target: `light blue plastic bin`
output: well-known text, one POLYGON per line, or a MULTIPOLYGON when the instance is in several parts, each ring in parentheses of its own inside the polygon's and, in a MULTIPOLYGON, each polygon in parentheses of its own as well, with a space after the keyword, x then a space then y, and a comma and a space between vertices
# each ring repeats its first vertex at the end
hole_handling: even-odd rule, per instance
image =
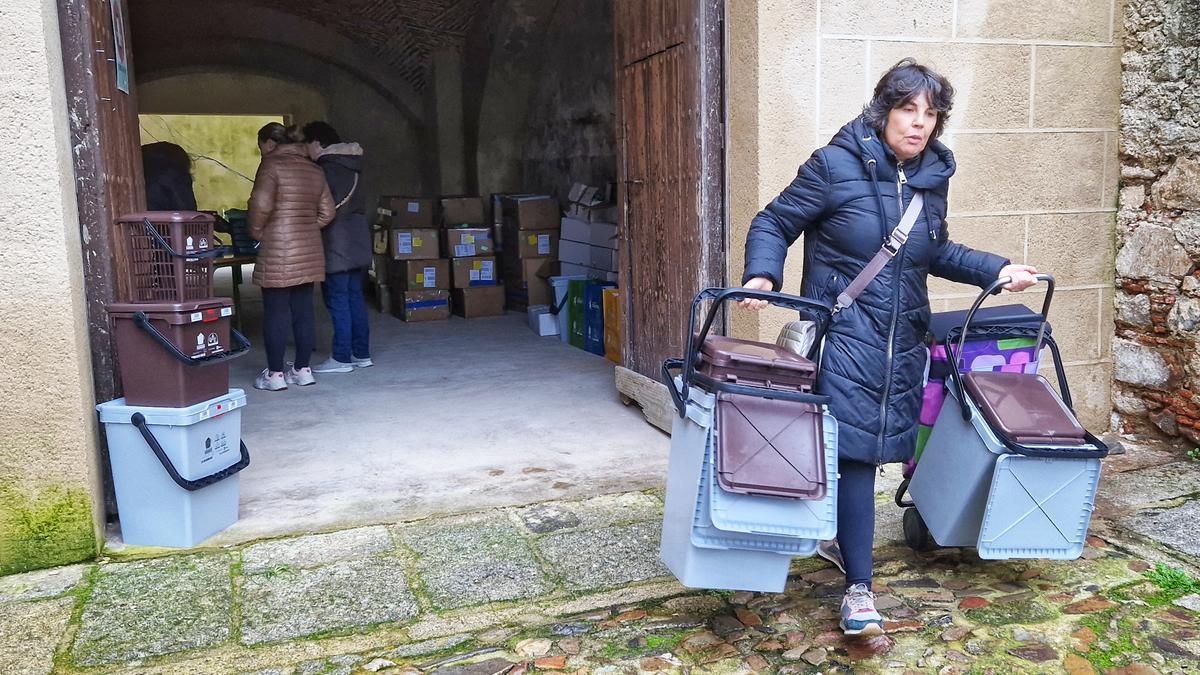
POLYGON ((586 275, 566 275, 564 276, 554 276, 549 278, 554 294, 554 307, 561 308, 556 315, 559 328, 559 337, 562 342, 569 342, 570 333, 568 325, 568 312, 564 302, 568 292, 569 282, 573 280, 585 280, 590 278, 586 275))
POLYGON ((822 422, 825 447, 825 462, 827 481, 826 498, 819 500, 803 500, 735 493, 722 490, 715 482, 710 486, 711 516, 713 524, 721 530, 804 539, 812 542, 812 551, 796 555, 812 555, 819 541, 835 538, 837 530, 838 460, 838 425, 834 417, 826 409, 822 422))
POLYGON ((1063 457, 1045 458, 1011 454, 970 401, 971 421, 963 421, 957 392, 951 387, 907 491, 936 542, 943 546, 975 546, 981 559, 1076 559, 1082 554, 1101 471, 1100 459, 1063 457))
POLYGON ((752 550, 737 550, 699 547, 693 543, 692 536, 700 493, 700 483, 712 432, 714 397, 693 387, 690 391, 686 418, 674 417, 660 552, 661 558, 682 585, 693 588, 782 592, 786 584, 791 558, 789 554, 752 550))
POLYGON ((123 540, 125 544, 167 547, 192 547, 233 524, 238 519, 239 491, 238 472, 249 462, 240 438, 240 416, 247 399, 241 389, 231 389, 227 395, 184 408, 129 406, 119 399, 98 405, 100 420, 105 426, 123 540), (160 447, 166 462, 161 461, 139 427, 143 420, 146 431, 160 447), (179 482, 169 473, 173 468, 179 482))

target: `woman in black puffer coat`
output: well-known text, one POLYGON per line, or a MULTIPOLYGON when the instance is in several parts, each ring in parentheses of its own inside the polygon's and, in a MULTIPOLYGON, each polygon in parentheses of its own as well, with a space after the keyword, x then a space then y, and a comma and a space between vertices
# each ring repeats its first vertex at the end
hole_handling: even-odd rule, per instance
MULTIPOLYGON (((948 185, 956 167, 952 152, 938 140, 952 104, 953 89, 942 76, 906 58, 887 72, 880 80, 863 114, 843 127, 826 147, 818 149, 799 171, 792 183, 753 220, 746 243, 745 287, 761 290, 780 290, 788 247, 805 234, 802 295, 832 304, 873 257, 900 220, 915 191, 923 191, 925 205, 905 245, 851 306, 835 316, 827 335, 821 361, 818 392, 832 396, 831 410, 839 422, 839 473, 838 541, 824 543, 820 552, 845 570, 848 589, 842 605, 842 628, 848 635, 881 635, 883 619, 875 610, 870 591, 874 521, 874 476, 877 465, 909 460, 914 452, 927 352, 924 341, 930 318, 927 278, 930 274, 983 288, 1004 275, 1014 280, 1004 288, 1018 292, 1032 284, 1036 269, 949 241, 946 223, 948 185)), ((757 310, 767 303, 744 300, 743 305, 757 310)))

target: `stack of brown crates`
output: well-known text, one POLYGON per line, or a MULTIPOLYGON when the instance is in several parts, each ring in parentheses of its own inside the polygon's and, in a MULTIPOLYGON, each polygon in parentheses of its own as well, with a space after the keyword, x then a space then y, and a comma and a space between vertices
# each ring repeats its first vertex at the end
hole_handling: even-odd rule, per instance
POLYGON ((406 321, 416 321, 446 319, 450 316, 450 278, 448 261, 440 258, 442 233, 436 215, 436 202, 431 199, 407 197, 381 197, 378 211, 380 228, 376 232, 375 249, 377 254, 385 254, 387 261, 387 288, 392 314, 406 321))
POLYGON ((496 257, 496 245, 491 227, 488 223, 486 204, 482 197, 443 197, 441 201, 445 256, 450 260, 453 311, 456 315, 468 318, 503 315, 504 309, 504 288, 500 284, 500 277, 496 257))
POLYGON ((549 278, 558 274, 559 236, 561 212, 556 198, 544 195, 505 195, 500 198, 503 228, 503 263, 507 305, 510 310, 524 311, 531 305, 553 305, 553 294, 549 285, 549 278))

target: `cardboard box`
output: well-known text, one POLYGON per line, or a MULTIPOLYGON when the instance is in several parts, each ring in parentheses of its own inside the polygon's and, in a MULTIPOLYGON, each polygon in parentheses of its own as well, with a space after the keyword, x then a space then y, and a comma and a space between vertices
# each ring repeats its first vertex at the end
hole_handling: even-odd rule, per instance
POLYGON ((452 287, 457 289, 484 286, 493 286, 499 284, 499 276, 495 257, 488 256, 468 258, 456 258, 451 261, 452 273, 452 287))
POLYGON ((561 212, 558 202, 553 197, 545 195, 506 195, 501 198, 503 220, 506 225, 510 225, 519 231, 534 230, 556 230, 560 227, 561 212))
POLYGON ((617 283, 619 275, 617 272, 610 272, 593 268, 588 266, 564 262, 561 266, 561 271, 563 275, 570 276, 586 276, 593 279, 617 283))
POLYGON ((444 226, 449 227, 455 227, 461 225, 482 225, 488 223, 486 203, 485 199, 481 197, 442 197, 441 202, 441 219, 444 226))
POLYGON ((468 319, 489 316, 498 316, 503 315, 505 306, 505 292, 502 286, 480 287, 462 289, 456 288, 451 291, 453 299, 453 310, 454 314, 468 319))
POLYGON ((414 260, 437 259, 440 255, 440 237, 441 231, 437 229, 413 229, 402 228, 388 230, 391 258, 398 260, 414 260))
POLYGON ((569 216, 583 221, 609 224, 618 222, 618 208, 616 202, 616 188, 615 183, 607 183, 603 188, 590 186, 580 183, 574 183, 568 193, 568 203, 565 213, 569 216))
POLYGON ((622 364, 623 336, 623 299, 621 291, 616 288, 607 288, 602 290, 603 300, 604 332, 604 353, 605 357, 617 364, 622 364))
POLYGON ((392 196, 381 196, 377 214, 383 217, 390 227, 397 228, 434 228, 439 226, 439 222, 436 217, 436 204, 434 200, 414 197, 392 196))
POLYGON ((481 228, 453 228, 444 230, 446 257, 455 258, 461 258, 491 255, 496 251, 495 243, 492 237, 492 231, 490 227, 481 228))
POLYGON ((591 255, 591 245, 583 242, 567 240, 561 240, 559 246, 559 258, 562 263, 572 264, 586 266, 590 267, 591 255))
POLYGON ((527 310, 527 319, 531 330, 541 337, 552 336, 558 336, 559 330, 557 317, 551 313, 551 307, 547 305, 530 305, 527 310))
POLYGON ((444 290, 423 290, 416 291, 392 292, 391 312, 395 316, 409 322, 449 319, 450 314, 450 291, 444 290))
POLYGON ((450 290, 450 265, 448 260, 401 260, 390 263, 390 275, 388 285, 399 291, 438 290, 450 290))
POLYGON ((589 246, 590 260, 590 267, 609 273, 614 273, 618 272, 618 254, 616 250, 593 245, 589 246))
POLYGON ((510 259, 506 259, 505 278, 510 308, 523 309, 529 306, 553 303, 553 294, 548 279, 558 275, 559 263, 551 258, 532 258, 521 260, 510 259))
POLYGON ((520 259, 537 258, 559 258, 559 235, 557 230, 506 232, 506 251, 511 256, 514 251, 520 259))
POLYGON ((574 241, 610 249, 618 249, 618 225, 610 223, 591 222, 568 216, 561 219, 560 232, 560 240, 565 241, 574 241))

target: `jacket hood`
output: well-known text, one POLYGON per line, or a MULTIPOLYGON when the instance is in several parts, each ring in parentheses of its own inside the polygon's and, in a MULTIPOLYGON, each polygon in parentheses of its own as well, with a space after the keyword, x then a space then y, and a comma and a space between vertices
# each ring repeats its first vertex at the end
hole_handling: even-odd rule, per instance
MULTIPOLYGON (((897 177, 895 153, 860 116, 845 125, 836 133, 829 144, 849 151, 861 160, 865 172, 869 173, 868 163, 875 159, 877 180, 895 181, 897 177)), ((905 162, 904 169, 908 184, 915 189, 946 189, 949 179, 956 171, 956 164, 952 151, 938 140, 933 139, 919 156, 905 162)))
POLYGON ((338 143, 324 149, 316 163, 323 165, 329 163, 337 165, 356 172, 361 172, 363 149, 358 143, 338 143))

